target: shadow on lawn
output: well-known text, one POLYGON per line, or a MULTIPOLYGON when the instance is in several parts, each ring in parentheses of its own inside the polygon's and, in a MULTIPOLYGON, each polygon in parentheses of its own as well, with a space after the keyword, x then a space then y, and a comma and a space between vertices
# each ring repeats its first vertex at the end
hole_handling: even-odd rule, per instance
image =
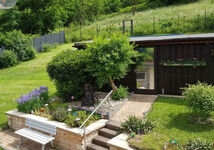
POLYGON ((170 97, 159 97, 156 101, 155 103, 165 103, 175 105, 185 106, 186 104, 186 100, 185 102, 184 98, 180 98, 170 97))
POLYGON ((192 121, 189 116, 190 116, 190 113, 181 113, 173 117, 172 118, 168 124, 166 124, 166 127, 170 129, 171 128, 177 128, 183 130, 183 131, 199 133, 200 132, 209 131, 214 130, 214 126, 211 122, 206 124, 206 125, 199 124, 195 122, 192 121))
POLYGON ((0 126, 0 131, 1 131, 5 130, 9 128, 8 123, 6 120, 5 122, 1 123, 0 126))

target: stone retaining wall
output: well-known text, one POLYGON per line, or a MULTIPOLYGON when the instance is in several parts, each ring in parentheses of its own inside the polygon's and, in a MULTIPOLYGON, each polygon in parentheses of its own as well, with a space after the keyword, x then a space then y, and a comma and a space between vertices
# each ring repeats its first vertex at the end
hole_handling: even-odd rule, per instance
MULTIPOLYGON (((56 126, 56 133, 54 142, 54 146, 59 149, 68 150, 83 150, 84 148, 84 144, 83 133, 84 133, 83 129, 76 128, 72 128, 68 127, 65 123, 61 123, 56 121, 51 121, 46 118, 29 114, 22 113, 17 111, 18 110, 11 110, 13 111, 9 111, 6 113, 8 117, 8 124, 10 127, 11 128, 15 130, 18 130, 25 127, 25 119, 28 118, 39 120, 39 121, 56 126)), ((93 138, 98 134, 98 130, 103 127, 105 126, 105 125, 108 120, 102 119, 86 127, 86 142, 89 143, 90 143, 93 138)))

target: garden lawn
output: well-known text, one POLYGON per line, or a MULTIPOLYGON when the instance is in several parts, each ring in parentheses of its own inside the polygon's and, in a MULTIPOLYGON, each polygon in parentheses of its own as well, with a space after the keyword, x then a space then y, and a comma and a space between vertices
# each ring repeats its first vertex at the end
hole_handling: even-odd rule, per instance
POLYGON ((7 123, 7 119, 5 113, 6 112, 8 111, 16 108, 16 102, 13 102, 22 94, 26 94, 32 90, 36 88, 38 88, 42 85, 44 86, 48 86, 49 90, 49 95, 53 95, 56 91, 54 84, 50 80, 46 71, 46 66, 49 61, 57 54, 63 50, 70 48, 72 48, 72 44, 62 44, 64 45, 57 46, 57 48, 50 51, 51 52, 43 53, 38 53, 36 58, 30 61, 20 63, 20 64, 16 66, 11 68, 1 69, 0 72, 0 130, 5 127, 7 123))
MULTIPOLYGON (((165 142, 169 142, 174 139, 180 145, 182 145, 186 143, 189 139, 193 139, 200 138, 204 140, 213 141, 214 143, 214 123, 210 123, 207 125, 201 125, 191 122, 189 118, 188 120, 189 113, 185 105, 185 103, 184 99, 180 98, 171 98, 161 97, 157 99, 157 101, 153 104, 153 108, 152 111, 148 114, 147 119, 151 120, 155 122, 156 126, 154 130, 151 134, 149 134, 142 136, 137 136, 133 139, 129 140, 129 144, 130 143, 140 149, 143 149, 148 148, 157 150, 162 149, 165 142)), ((214 114, 213 117, 214 119, 214 114)))

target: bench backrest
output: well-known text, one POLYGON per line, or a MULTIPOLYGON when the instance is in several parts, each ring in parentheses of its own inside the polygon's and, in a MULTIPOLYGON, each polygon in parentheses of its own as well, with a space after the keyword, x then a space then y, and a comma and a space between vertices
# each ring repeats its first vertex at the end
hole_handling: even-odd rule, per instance
POLYGON ((26 118, 26 123, 25 121, 26 126, 28 126, 30 128, 36 129, 50 134, 52 136, 56 135, 56 127, 52 125, 42 122, 32 119, 28 118, 26 118))

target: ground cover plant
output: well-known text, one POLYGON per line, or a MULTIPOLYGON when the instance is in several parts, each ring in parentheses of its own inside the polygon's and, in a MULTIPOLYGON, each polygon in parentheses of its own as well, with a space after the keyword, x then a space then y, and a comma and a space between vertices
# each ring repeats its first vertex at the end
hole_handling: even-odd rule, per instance
POLYGON ((55 49, 50 52, 44 53, 38 53, 36 58, 30 61, 20 63, 20 64, 16 66, 11 68, 1 69, 0 72, 0 130, 5 127, 7 123, 7 119, 5 113, 5 112, 16 108, 18 104, 13 100, 18 98, 21 94, 26 94, 33 90, 34 89, 40 87, 41 85, 45 85, 48 86, 49 90, 49 94, 51 97, 55 94, 56 90, 55 86, 54 85, 49 78, 49 77, 46 71, 46 66, 49 61, 56 55, 60 52, 66 49, 71 48, 73 44, 65 44, 59 46, 55 49))
MULTIPOLYGON (((170 146, 170 141, 176 141, 177 145, 181 145, 182 146, 186 145, 189 140, 194 140, 199 138, 203 140, 203 141, 214 142, 214 123, 209 123, 205 125, 200 124, 192 122, 192 121, 189 117, 190 114, 186 106, 185 101, 183 98, 173 98, 159 97, 153 105, 153 107, 152 111, 148 114, 147 119, 148 119, 155 123, 156 126, 153 131, 149 134, 133 137, 135 138, 128 140, 131 145, 140 149, 163 149, 165 143, 169 144, 170 146)), ((214 115, 212 115, 212 118, 214 118, 214 115)), ((178 148, 180 147, 175 146, 178 148)))

